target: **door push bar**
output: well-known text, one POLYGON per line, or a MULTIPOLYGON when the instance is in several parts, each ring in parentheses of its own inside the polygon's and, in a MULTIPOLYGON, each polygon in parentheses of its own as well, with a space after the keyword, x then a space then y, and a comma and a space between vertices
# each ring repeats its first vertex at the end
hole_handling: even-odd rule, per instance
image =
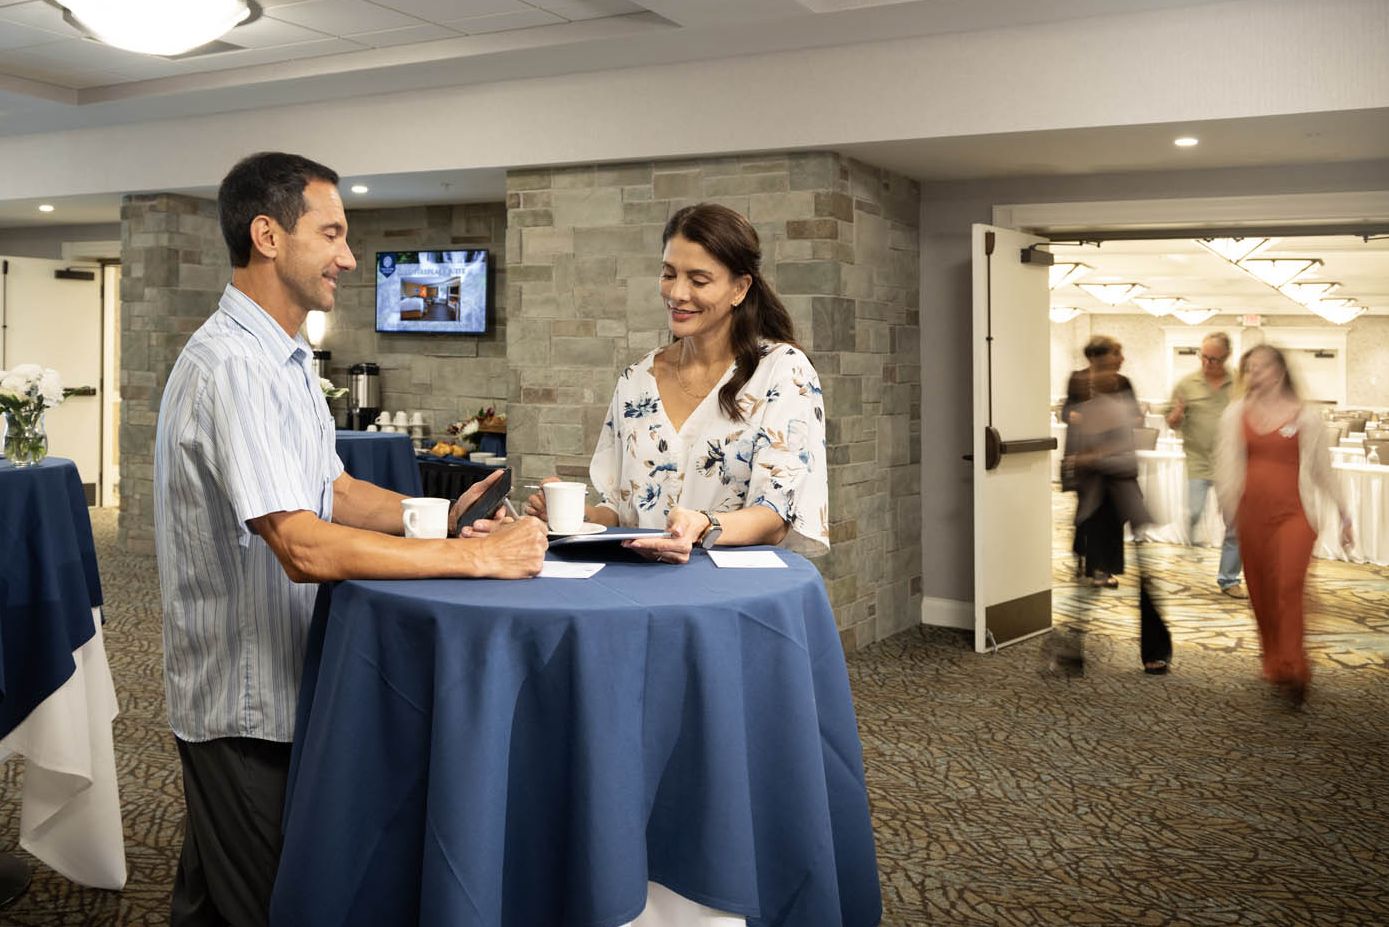
MULTIPOLYGON (((987 425, 984 431, 985 443, 985 470, 991 470, 1000 466, 1002 454, 1016 454, 1042 452, 1048 452, 1058 448, 1058 441, 1054 436, 1010 441, 1002 441, 997 429, 987 425)), ((965 454, 962 459, 973 460, 973 454, 965 454)))

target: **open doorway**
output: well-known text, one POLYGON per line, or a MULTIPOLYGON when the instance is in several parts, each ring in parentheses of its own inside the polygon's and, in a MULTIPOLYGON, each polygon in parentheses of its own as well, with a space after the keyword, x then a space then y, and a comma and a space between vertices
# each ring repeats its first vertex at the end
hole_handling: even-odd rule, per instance
MULTIPOLYGON (((1389 417, 1389 239, 1370 229, 1354 234, 1304 234, 1300 228, 1264 233, 1255 226, 1236 235, 1189 230, 1184 233, 1069 234, 1049 246, 1056 260, 1051 293, 1051 382, 1054 410, 1061 406, 1070 372, 1085 366, 1082 349, 1093 336, 1110 336, 1123 346, 1123 373, 1130 379, 1154 441, 1138 444, 1139 480, 1153 522, 1144 539, 1181 550, 1187 569, 1215 591, 1217 554, 1225 530, 1213 498, 1190 499, 1182 431, 1168 427, 1169 401, 1179 380, 1201 369, 1200 355, 1207 336, 1220 331, 1230 339, 1232 374, 1242 353, 1266 342, 1283 350, 1303 400, 1323 406, 1329 424, 1347 422, 1332 453, 1335 470, 1355 513, 1357 546, 1342 549, 1336 524, 1315 525, 1319 535, 1315 556, 1327 560, 1389 564, 1389 544, 1382 542, 1384 506, 1368 500, 1389 498, 1389 467, 1364 466, 1375 447, 1373 424, 1389 417), (1194 525, 1189 515, 1200 508, 1194 525)), ((1054 499, 1054 557, 1073 563, 1065 543, 1074 501, 1054 499)), ((1058 587, 1076 580, 1058 565, 1053 574, 1058 587)), ((1059 451, 1053 467, 1053 493, 1060 493, 1059 451)), ((1064 444, 1066 424, 1055 420, 1051 428, 1064 444)))

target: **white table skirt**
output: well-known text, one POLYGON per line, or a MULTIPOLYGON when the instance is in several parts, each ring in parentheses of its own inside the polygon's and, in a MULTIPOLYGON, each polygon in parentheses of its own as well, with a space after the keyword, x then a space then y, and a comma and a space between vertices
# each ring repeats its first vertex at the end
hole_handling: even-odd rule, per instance
POLYGON ((1332 467, 1339 482, 1344 500, 1351 515, 1354 543, 1348 551, 1341 546, 1338 514, 1330 504, 1323 507, 1322 522, 1318 527, 1319 535, 1314 551, 1317 557, 1389 565, 1389 465, 1339 464, 1332 467))
MULTIPOLYGON (((1144 540, 1173 544, 1188 544, 1193 542, 1188 536, 1189 510, 1184 454, 1180 450, 1137 451, 1140 488, 1153 522, 1143 533, 1144 540)), ((1224 526, 1213 491, 1206 503, 1200 523, 1196 527, 1195 543, 1218 547, 1224 539, 1224 526)))
POLYGON ((692 901, 657 883, 648 882, 648 893, 647 906, 638 918, 623 927, 746 927, 746 918, 715 910, 692 901))
MULTIPOLYGON (((1324 505, 1314 555, 1321 558, 1389 565, 1389 465, 1337 464, 1332 468, 1351 514, 1355 543, 1349 552, 1341 547, 1338 514, 1330 504, 1324 505)), ((1138 451, 1139 482, 1154 524, 1143 534, 1146 540, 1175 544, 1190 544, 1187 534, 1188 511, 1184 457, 1179 451, 1138 451)), ((1225 533, 1213 490, 1196 530, 1196 543, 1219 546, 1225 533)))
POLYGON ((73 654, 76 665, 73 675, 0 742, 0 760, 16 753, 26 759, 20 821, 20 846, 72 882, 96 888, 120 890, 127 879, 122 826, 112 739, 112 723, 119 710, 105 652, 99 609, 93 609, 94 636, 73 654))

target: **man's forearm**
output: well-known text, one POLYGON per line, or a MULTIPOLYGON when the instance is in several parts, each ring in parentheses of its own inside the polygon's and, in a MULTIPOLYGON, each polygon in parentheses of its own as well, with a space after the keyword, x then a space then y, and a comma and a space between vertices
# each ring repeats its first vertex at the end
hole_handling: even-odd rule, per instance
POLYGON ((400 501, 408 497, 363 480, 355 479, 344 473, 334 484, 334 502, 333 521, 338 524, 388 534, 403 535, 403 522, 400 501))
POLYGON ((481 541, 460 539, 426 540, 400 538, 373 531, 323 521, 310 511, 269 514, 252 521, 251 525, 273 550, 290 578, 296 582, 322 582, 345 579, 379 578, 479 577, 491 572, 481 541))

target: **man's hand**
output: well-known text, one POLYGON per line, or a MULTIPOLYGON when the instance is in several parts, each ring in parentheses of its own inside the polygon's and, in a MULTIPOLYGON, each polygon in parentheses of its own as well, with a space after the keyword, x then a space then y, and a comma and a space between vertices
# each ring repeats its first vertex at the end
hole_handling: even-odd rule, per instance
POLYGON ((483 576, 504 579, 532 578, 540 572, 548 545, 544 524, 533 517, 524 517, 518 520, 509 519, 495 530, 477 539, 479 561, 483 576))
POLYGON ((1166 417, 1166 421, 1169 427, 1174 429, 1179 428, 1184 418, 1184 414, 1186 405, 1182 397, 1176 396, 1166 417))
MULTIPOLYGON (((502 478, 503 470, 497 469, 482 480, 469 487, 452 506, 449 515, 449 535, 458 533, 458 520, 467 509, 486 492, 488 488, 502 478)), ((499 507, 495 513, 490 513, 490 518, 479 519, 462 528, 461 537, 476 537, 488 534, 500 526, 512 520, 506 513, 504 507, 499 507)))

